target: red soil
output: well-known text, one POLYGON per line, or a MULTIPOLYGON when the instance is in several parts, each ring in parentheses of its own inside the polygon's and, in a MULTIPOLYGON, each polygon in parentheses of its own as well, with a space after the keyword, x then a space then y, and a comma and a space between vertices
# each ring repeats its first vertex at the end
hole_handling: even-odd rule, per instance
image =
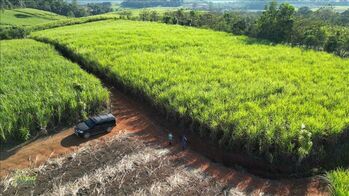
MULTIPOLYGON (((115 89, 111 89, 112 95, 111 99, 112 112, 118 119, 118 124, 111 133, 93 137, 87 140, 75 136, 71 127, 54 135, 39 139, 28 144, 23 147, 11 151, 1 150, 0 171, 0 176, 5 176, 10 170, 36 166, 40 165, 49 158, 72 152, 77 149, 87 144, 87 141, 92 142, 102 142, 108 137, 119 134, 120 132, 127 131, 137 133, 134 139, 161 144, 165 147, 168 145, 166 140, 167 130, 171 130, 176 133, 184 132, 178 127, 174 127, 159 121, 158 116, 150 111, 148 107, 134 101, 115 89)), ((182 159, 186 160, 186 164, 193 167, 200 168, 208 174, 227 185, 227 188, 233 187, 250 195, 257 195, 264 193, 274 195, 329 195, 326 184, 318 177, 295 179, 291 179, 271 180, 258 177, 243 171, 225 167, 220 164, 212 162, 200 154, 189 149, 178 153, 178 159, 182 159)), ((178 139, 174 141, 178 146, 178 139)), ((177 134, 174 138, 178 138, 177 134)))

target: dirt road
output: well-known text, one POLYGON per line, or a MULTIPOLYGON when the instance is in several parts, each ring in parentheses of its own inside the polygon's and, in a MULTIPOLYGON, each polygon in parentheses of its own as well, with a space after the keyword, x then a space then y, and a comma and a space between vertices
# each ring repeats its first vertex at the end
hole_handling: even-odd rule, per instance
MULTIPOLYGON (((5 175, 11 170, 21 168, 34 167, 44 163, 50 158, 65 154, 73 153, 77 150, 93 144, 104 144, 109 138, 118 136, 121 133, 128 133, 133 135, 129 139, 134 140, 154 149, 168 149, 171 153, 169 160, 169 164, 174 161, 181 162, 180 168, 194 168, 200 170, 208 178, 212 178, 211 183, 200 183, 201 189, 205 189, 205 186, 215 186, 216 193, 221 194, 225 194, 224 190, 235 190, 229 194, 263 195, 261 194, 278 195, 328 195, 325 183, 318 177, 287 180, 273 180, 261 178, 248 173, 240 169, 227 168, 217 163, 212 162, 203 156, 189 149, 181 152, 177 139, 175 146, 168 146, 166 140, 167 130, 181 131, 179 127, 169 127, 163 122, 158 122, 157 114, 153 113, 145 106, 131 99, 122 93, 112 88, 111 91, 111 105, 113 114, 118 117, 118 125, 113 129, 111 133, 93 137, 87 140, 76 137, 73 133, 72 127, 51 136, 42 138, 28 144, 21 148, 9 152, 2 151, 0 164, 1 176, 5 175), (212 182, 219 182, 219 186, 212 182)), ((137 153, 137 151, 145 149, 134 149, 131 153, 137 153)), ((171 167, 167 168, 171 170, 178 168, 177 166, 173 168, 171 167)), ((164 179, 158 178, 160 184, 164 179)), ((142 192, 151 190, 137 190, 142 192)), ((179 172, 185 172, 180 169, 179 172)), ((149 179, 151 182, 155 179, 149 179)))

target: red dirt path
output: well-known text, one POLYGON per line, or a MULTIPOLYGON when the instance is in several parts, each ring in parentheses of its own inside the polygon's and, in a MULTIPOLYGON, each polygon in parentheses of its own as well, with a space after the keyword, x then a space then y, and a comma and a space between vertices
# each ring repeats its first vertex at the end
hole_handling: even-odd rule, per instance
MULTIPOLYGON (((5 176, 10 170, 37 166, 45 162, 48 158, 72 152, 77 149, 83 146, 88 142, 103 142, 106 138, 124 131, 137 132, 137 138, 146 142, 154 142, 162 144, 165 148, 167 145, 166 138, 167 132, 163 130, 171 129, 178 131, 179 127, 169 127, 158 121, 155 114, 152 114, 147 107, 140 104, 134 101, 115 89, 111 89, 112 113, 118 117, 118 124, 111 133, 94 137, 86 140, 76 137, 73 133, 72 127, 51 136, 45 137, 32 142, 16 150, 10 151, 1 150, 0 171, 0 176, 5 176)), ((287 180, 271 180, 258 177, 243 171, 225 167, 219 164, 214 163, 201 155, 191 150, 187 150, 178 154, 178 158, 186 160, 186 164, 193 167, 200 168, 208 174, 215 177, 218 180, 226 184, 228 188, 233 187, 244 192, 248 195, 259 195, 262 193, 274 195, 329 195, 325 183, 318 177, 287 180)))

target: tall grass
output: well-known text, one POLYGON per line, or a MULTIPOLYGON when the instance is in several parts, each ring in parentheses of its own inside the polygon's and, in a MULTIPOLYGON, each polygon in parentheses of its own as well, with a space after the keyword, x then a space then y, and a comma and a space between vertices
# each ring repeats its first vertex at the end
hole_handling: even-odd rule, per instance
POLYGON ((108 93, 97 79, 81 70, 78 65, 74 64, 60 56, 52 46, 31 40, 24 39, 20 40, 1 41, 0 92, 0 142, 8 142, 14 140, 25 140, 41 129, 45 129, 53 126, 59 123, 64 124, 75 121, 79 118, 102 109, 105 106, 108 99, 108 93))
POLYGON ((349 194, 349 169, 338 169, 328 173, 327 176, 329 180, 331 183, 331 187, 332 195, 339 196, 348 196, 349 194))
POLYGON ((262 157, 272 163, 284 162, 288 165, 296 165, 311 157, 308 161, 319 162, 327 157, 328 149, 334 149, 348 138, 349 116, 349 60, 339 58, 323 52, 308 51, 281 45, 272 46, 241 36, 232 36, 226 33, 207 30, 145 22, 123 21, 104 21, 37 32, 32 33, 33 38, 59 45, 67 49, 78 60, 92 69, 99 71, 123 86, 127 87, 134 94, 147 100, 168 118, 187 125, 203 137, 211 137, 210 142, 216 142, 227 149, 244 152, 248 155, 262 157))

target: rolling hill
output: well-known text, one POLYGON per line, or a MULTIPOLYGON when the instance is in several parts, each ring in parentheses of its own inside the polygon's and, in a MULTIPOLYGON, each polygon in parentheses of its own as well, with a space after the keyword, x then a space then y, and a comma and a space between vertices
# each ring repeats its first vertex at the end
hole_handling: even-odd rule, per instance
POLYGON ((50 22, 61 19, 66 19, 67 17, 55 14, 54 13, 40 10, 28 8, 23 8, 21 9, 5 10, 1 12, 0 13, 0 19, 1 17, 0 24, 2 26, 11 26, 15 25, 16 26, 31 26, 45 23, 50 22))

